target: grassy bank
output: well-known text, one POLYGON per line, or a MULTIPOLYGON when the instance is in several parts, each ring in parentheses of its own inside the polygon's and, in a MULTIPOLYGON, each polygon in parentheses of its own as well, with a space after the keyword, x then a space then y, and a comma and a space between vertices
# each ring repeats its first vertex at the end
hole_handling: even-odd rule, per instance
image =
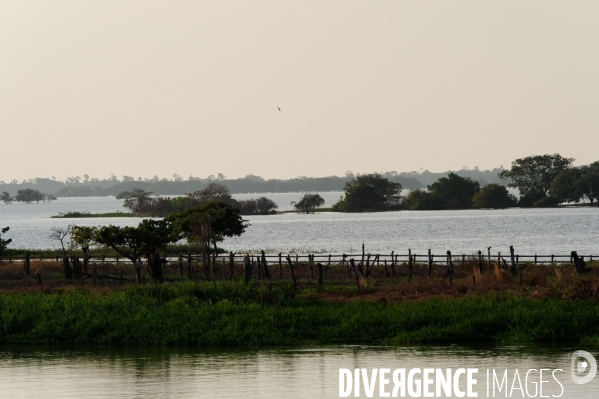
POLYGON ((127 286, 119 290, 106 291, 71 287, 59 292, 48 293, 40 292, 8 293, 0 295, 0 343, 93 343, 236 345, 279 345, 353 343, 387 343, 391 344, 490 341, 508 342, 573 341, 596 341, 599 336, 599 303, 592 301, 566 301, 555 299, 534 300, 510 296, 466 296, 461 298, 437 299, 391 304, 356 301, 341 303, 326 302, 307 290, 296 298, 288 285, 281 285, 271 290, 252 284, 247 286, 240 282, 202 282, 198 283, 183 282, 164 285, 127 286))

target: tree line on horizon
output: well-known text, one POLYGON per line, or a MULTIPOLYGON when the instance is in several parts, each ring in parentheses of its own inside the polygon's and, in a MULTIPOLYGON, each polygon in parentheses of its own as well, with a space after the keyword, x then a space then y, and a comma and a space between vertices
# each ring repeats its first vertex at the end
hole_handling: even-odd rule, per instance
MULTIPOLYGON (((353 211, 403 209, 424 210, 483 208, 529 207, 533 206, 544 207, 556 206, 563 203, 574 203, 585 201, 593 205, 599 201, 599 161, 578 167, 572 166, 573 158, 566 158, 558 154, 546 154, 518 159, 512 162, 511 169, 495 168, 496 178, 493 183, 452 172, 440 176, 425 187, 421 184, 412 184, 414 179, 406 186, 399 182, 403 177, 395 172, 358 175, 348 172, 345 177, 313 178, 299 178, 279 182, 291 183, 300 181, 304 183, 303 189, 285 190, 282 186, 266 188, 273 180, 268 181, 252 175, 232 181, 248 180, 256 184, 262 184, 261 190, 240 190, 246 192, 329 191, 315 188, 314 181, 318 181, 324 185, 327 179, 337 179, 336 184, 344 182, 341 188, 334 187, 345 192, 344 198, 332 207, 336 211, 353 211), (507 187, 516 188, 520 194, 518 198, 508 192, 507 187), (406 196, 401 197, 401 191, 406 188, 411 190, 406 196), (354 204, 350 200, 359 197, 363 199, 354 204)), ((231 182, 219 173, 218 180, 195 180, 202 188, 192 191, 185 191, 186 197, 156 198, 147 201, 143 213, 150 215, 165 215, 176 210, 186 209, 203 202, 207 192, 208 197, 230 203, 244 214, 267 214, 276 212, 276 204, 270 199, 263 197, 253 200, 236 201, 231 197, 231 193, 240 192, 230 187, 231 182)), ((153 193, 145 188, 143 184, 168 184, 187 183, 175 174, 174 181, 157 180, 150 183, 125 176, 123 181, 109 187, 110 189, 128 187, 116 193, 117 197, 126 193, 153 193)), ((36 190, 19 190, 16 199, 31 202, 54 198, 36 190)), ((90 190, 89 186, 73 185, 62 189, 90 190)), ((6 204, 14 199, 6 190, 1 196, 6 204)), ((481 172, 476 168, 472 170, 462 169, 462 172, 475 173, 481 172)), ((81 178, 72 178, 69 184, 76 184, 81 178)), ((430 172, 424 171, 419 176, 431 176, 430 172)), ((113 176, 112 181, 119 181, 113 176)), ((153 194, 161 195, 161 191, 153 194)))
MULTIPOLYGON (((116 196, 119 192, 128 191, 137 188, 152 192, 157 195, 183 195, 204 189, 211 183, 220 183, 226 185, 233 194, 246 193, 332 191, 342 191, 345 183, 355 178, 357 174, 347 171, 344 176, 310 177, 299 177, 291 179, 266 179, 250 174, 242 178, 234 179, 228 179, 221 174, 201 178, 190 176, 186 180, 176 174, 170 179, 154 177, 150 179, 135 178, 125 175, 120 179, 113 175, 107 179, 90 178, 89 175, 68 177, 64 182, 53 178, 34 178, 21 181, 14 180, 10 182, 0 181, 0 192, 5 191, 14 196, 18 190, 27 189, 32 189, 62 197, 116 196)), ((400 173, 393 171, 380 174, 393 182, 400 183, 404 189, 422 188, 450 172, 437 172, 424 171, 400 173)), ((463 168, 455 173, 461 176, 469 177, 483 185, 499 181, 498 175, 503 169, 502 167, 484 171, 475 166, 473 169, 463 168)))

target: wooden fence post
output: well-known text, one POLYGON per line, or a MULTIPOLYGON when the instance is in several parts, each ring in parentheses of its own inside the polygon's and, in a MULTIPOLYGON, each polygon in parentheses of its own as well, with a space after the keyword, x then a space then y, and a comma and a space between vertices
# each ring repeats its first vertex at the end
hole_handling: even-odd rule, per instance
POLYGON ((234 277, 234 269, 235 255, 236 254, 231 251, 230 250, 229 257, 230 276, 231 281, 234 277))
POLYGON ((452 256, 450 251, 447 251, 448 268, 448 272, 447 273, 449 277, 450 286, 452 286, 453 281, 453 277, 454 273, 453 266, 452 256))
POLYGON ((317 264, 318 268, 318 291, 322 291, 323 287, 323 267, 322 263, 318 262, 317 264))
POLYGON ((412 272, 413 267, 411 250, 410 248, 408 251, 409 260, 408 258, 408 277, 411 282, 412 279, 412 272))
POLYGON ((353 258, 350 258, 350 264, 355 278, 357 285, 359 291, 360 289, 360 276, 356 268, 355 262, 353 258))
POLYGON ((365 246, 363 242, 362 247, 361 263, 358 266, 359 269, 361 274, 363 274, 364 273, 363 268, 364 268, 365 256, 365 246))
POLYGON ((262 265, 264 272, 265 277, 269 279, 270 282, 271 280, 270 274, 269 272, 264 250, 261 251, 262 265))
POLYGON ((428 276, 431 277, 432 275, 433 257, 433 253, 432 255, 431 249, 428 249, 428 276))
POLYGON ((283 278, 282 269, 282 253, 280 253, 278 254, 279 272, 279 278, 281 279, 283 278))
POLYGON ((482 253, 479 249, 478 253, 479 261, 479 270, 482 276, 483 270, 483 262, 482 253))
POLYGON ((343 254, 342 257, 342 265, 345 265, 347 268, 347 270, 348 276, 352 277, 351 276, 351 270, 349 262, 346 261, 346 254, 343 254))
POLYGON ((244 273, 245 283, 248 284, 252 277, 252 263, 248 254, 247 253, 244 257, 244 273))
POLYGON ((394 251, 392 251, 391 254, 391 274, 394 279, 395 277, 395 264, 394 251))
POLYGON ((258 280, 261 280, 263 276, 262 269, 261 260, 260 256, 257 256, 256 258, 257 262, 258 278, 258 280))
POLYGON ((286 259, 288 262, 290 269, 291 276, 292 282, 292 287, 294 292, 296 291, 297 287, 297 283, 295 274, 294 270, 294 266, 292 261, 290 255, 288 255, 287 254, 286 259))
POLYGON ((192 258, 191 253, 189 253, 187 259, 187 276, 189 280, 191 280, 193 279, 192 272, 192 258))
POLYGON ((517 271, 516 270, 516 264, 515 260, 514 249, 512 245, 510 245, 510 254, 511 266, 510 271, 512 275, 516 275, 517 271))
MULTIPOLYGON (((313 267, 315 265, 313 264, 314 260, 313 255, 309 254, 308 253, 308 257, 310 272, 310 277, 311 281, 314 277, 313 275, 314 273, 313 267)), ((297 259, 296 262, 297 264, 297 259)))
POLYGON ((384 266, 387 278, 390 278, 390 276, 387 266, 387 261, 388 260, 384 259, 384 266))

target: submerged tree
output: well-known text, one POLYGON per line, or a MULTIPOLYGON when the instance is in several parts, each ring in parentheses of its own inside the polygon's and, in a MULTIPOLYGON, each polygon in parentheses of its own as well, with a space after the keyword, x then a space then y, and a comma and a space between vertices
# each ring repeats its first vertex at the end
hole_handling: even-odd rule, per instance
POLYGON ((517 199, 511 194, 510 194, 505 186, 498 184, 488 184, 481 189, 472 199, 473 206, 477 208, 485 208, 502 209, 517 205, 517 199))
POLYGON ((400 193, 402 188, 401 184, 392 182, 378 173, 370 174, 360 175, 345 184, 344 188, 345 194, 343 199, 333 205, 333 211, 350 212, 371 212, 398 209, 400 204, 400 193))
POLYGON ((274 201, 268 198, 264 197, 259 198, 255 199, 239 200, 239 208, 242 215, 251 215, 255 214, 264 215, 275 213, 278 206, 274 201))
POLYGON ((31 203, 35 201, 37 203, 44 200, 45 196, 39 190, 27 189, 18 190, 16 195, 15 200, 19 202, 31 203))
POLYGON ((135 214, 139 214, 144 212, 144 208, 149 205, 152 200, 153 199, 149 196, 153 193, 138 188, 136 188, 129 192, 122 192, 117 195, 117 199, 124 199, 123 207, 128 209, 135 214))
POLYGON ((555 178, 564 170, 570 167, 574 159, 572 158, 564 158, 559 154, 532 156, 514 160, 510 169, 504 171, 499 174, 500 178, 512 180, 507 186, 517 188, 520 192, 521 196, 520 203, 523 206, 530 206, 541 199, 547 196, 550 188, 555 178))
POLYGON ((460 176, 454 173, 450 173, 445 177, 441 177, 434 183, 428 186, 429 192, 434 195, 436 194, 439 198, 443 198, 444 205, 442 209, 466 209, 472 207, 472 199, 476 193, 480 190, 480 183, 469 178, 460 176))
POLYGON ((13 200, 13 199, 9 193, 5 191, 0 195, 0 200, 4 202, 6 203, 4 204, 10 204, 13 200))
POLYGON ((290 204, 294 206, 296 210, 302 213, 314 213, 316 209, 323 205, 326 201, 318 194, 310 194, 306 193, 298 203, 294 201, 290 204))

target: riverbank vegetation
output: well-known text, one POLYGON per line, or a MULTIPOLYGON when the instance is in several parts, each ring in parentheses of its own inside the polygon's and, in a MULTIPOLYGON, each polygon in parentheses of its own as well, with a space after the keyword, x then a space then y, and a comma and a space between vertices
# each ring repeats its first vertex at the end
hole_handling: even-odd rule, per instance
MULTIPOLYGON (((308 264, 298 264, 296 269, 298 284, 295 290, 290 282, 288 267, 283 270, 283 279, 245 281, 236 277, 223 281, 218 266, 210 278, 190 281, 180 275, 178 263, 165 265, 166 284, 132 284, 132 269, 114 264, 98 265, 98 275, 118 276, 122 279, 100 279, 95 287, 87 278, 65 280, 62 276, 62 265, 54 262, 32 262, 33 276, 25 276, 21 264, 0 264, 0 340, 5 343, 87 343, 237 345, 282 345, 358 343, 391 344, 469 342, 599 342, 599 275, 594 264, 583 274, 576 273, 572 265, 553 267, 520 264, 517 278, 496 269, 485 270, 473 285, 471 277, 476 262, 468 260, 464 265, 456 265, 453 286, 443 276, 444 268, 436 267, 431 278, 425 277, 423 265, 416 265, 412 281, 407 278, 408 264, 397 265, 395 278, 387 278, 382 267, 375 269, 361 289, 345 283, 346 267, 330 267, 324 288, 320 290, 310 278, 308 264)), ((234 273, 241 276, 243 265, 236 264, 234 273)))
POLYGON ((59 212, 58 215, 52 216, 50 218, 103 218, 124 217, 140 217, 140 215, 132 213, 122 212, 97 213, 83 212, 75 211, 65 212, 66 213, 59 212))

